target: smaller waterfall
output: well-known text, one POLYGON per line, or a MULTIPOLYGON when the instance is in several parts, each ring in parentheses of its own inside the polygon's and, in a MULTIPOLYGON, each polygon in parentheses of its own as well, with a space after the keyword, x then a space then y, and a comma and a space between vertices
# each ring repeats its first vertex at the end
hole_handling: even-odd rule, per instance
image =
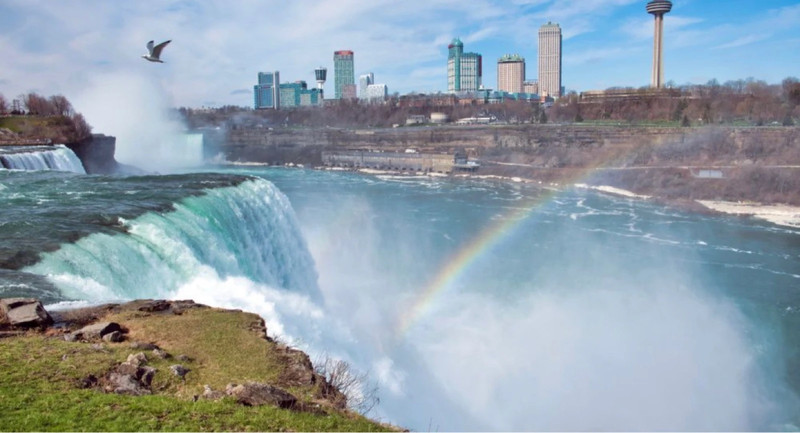
POLYGON ((5 151, 0 150, 0 168, 16 170, 52 170, 73 172, 82 174, 86 173, 82 163, 72 150, 63 145, 57 145, 55 146, 40 146, 28 148, 13 147, 5 151))

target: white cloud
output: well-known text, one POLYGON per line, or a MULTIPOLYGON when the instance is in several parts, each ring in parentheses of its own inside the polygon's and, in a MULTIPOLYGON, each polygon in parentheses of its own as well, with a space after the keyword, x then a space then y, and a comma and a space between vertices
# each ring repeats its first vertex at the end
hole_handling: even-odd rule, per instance
POLYGON ((768 39, 773 35, 769 34, 755 34, 738 38, 730 42, 719 45, 713 48, 718 49, 724 49, 740 47, 764 40, 768 39))

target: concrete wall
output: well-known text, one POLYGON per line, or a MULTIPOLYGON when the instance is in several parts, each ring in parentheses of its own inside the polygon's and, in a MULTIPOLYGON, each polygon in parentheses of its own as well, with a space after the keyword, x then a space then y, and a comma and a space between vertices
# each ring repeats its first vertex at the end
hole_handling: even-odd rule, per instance
POLYGON ((423 171, 445 173, 452 172, 454 164, 454 156, 445 154, 431 154, 359 151, 326 151, 321 153, 324 165, 343 167, 383 169, 402 171, 423 171))

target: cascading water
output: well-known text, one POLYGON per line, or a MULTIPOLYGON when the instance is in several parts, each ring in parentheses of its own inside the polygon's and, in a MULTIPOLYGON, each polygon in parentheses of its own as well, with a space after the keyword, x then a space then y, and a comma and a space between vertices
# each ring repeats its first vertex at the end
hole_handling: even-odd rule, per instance
POLYGON ((269 182, 259 179, 247 181, 237 186, 209 190, 203 195, 184 199, 175 205, 175 210, 164 214, 151 212, 129 221, 120 220, 127 233, 111 234, 95 233, 70 244, 65 244, 55 252, 43 254, 41 260, 23 271, 46 276, 59 287, 66 297, 76 299, 106 300, 151 297, 169 297, 200 273, 212 273, 216 278, 243 277, 255 282, 306 295, 318 301, 319 297, 313 261, 298 230, 289 201, 269 182))
POLYGON ((70 149, 63 145, 57 145, 38 148, 32 151, 28 150, 32 148, 13 148, 8 150, 4 153, 0 153, 0 168, 16 170, 54 170, 71 172, 85 174, 85 170, 80 160, 70 149))

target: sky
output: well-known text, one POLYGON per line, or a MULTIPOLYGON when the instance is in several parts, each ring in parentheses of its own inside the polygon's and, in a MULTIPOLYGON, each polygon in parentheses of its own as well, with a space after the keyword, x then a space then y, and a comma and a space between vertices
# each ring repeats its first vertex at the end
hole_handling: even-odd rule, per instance
MULTIPOLYGON (((8 99, 33 91, 47 96, 61 94, 72 100, 93 86, 98 77, 124 87, 130 79, 154 80, 171 106, 210 107, 225 105, 253 106, 253 88, 259 71, 280 71, 281 82, 304 80, 315 86, 314 69, 320 65, 329 68, 325 94, 333 96, 333 51, 347 49, 355 51, 355 74, 374 73, 376 83, 387 84, 390 93, 446 92, 447 45, 455 36, 463 40, 465 51, 483 54, 483 86, 497 88, 496 62, 503 54, 519 54, 526 59, 526 79, 537 79, 538 28, 549 21, 560 24, 563 34, 563 84, 569 92, 649 85, 652 59, 653 17, 645 12, 646 0, 234 0, 159 0, 137 1, 85 0, 0 0, 0 93, 8 99), (173 40, 162 53, 163 65, 141 59, 148 40, 173 40)), ((775 84, 800 72, 800 1, 772 0, 673 0, 672 12, 665 16, 664 43, 665 81, 680 85, 753 78, 775 84)))

